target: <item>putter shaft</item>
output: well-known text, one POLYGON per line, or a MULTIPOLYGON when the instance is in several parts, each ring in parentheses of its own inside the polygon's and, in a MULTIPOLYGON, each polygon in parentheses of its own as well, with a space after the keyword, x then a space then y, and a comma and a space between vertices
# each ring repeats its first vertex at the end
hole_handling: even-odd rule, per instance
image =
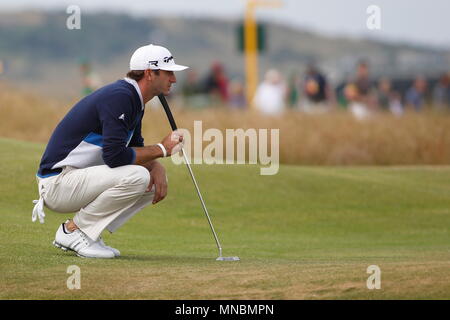
POLYGON ((216 242, 219 252, 219 257, 222 257, 222 248, 220 244, 219 240, 212 223, 201 193, 197 183, 190 165, 187 157, 185 153, 184 148, 182 148, 182 153, 189 172, 192 180, 194 184, 203 209, 208 221, 210 227, 216 242))
MULTIPOLYGON (((202 196, 190 165, 187 157, 185 153, 184 148, 181 149, 183 155, 190 174, 192 180, 194 184, 199 198, 211 229, 219 251, 219 258, 222 258, 222 248, 218 239, 217 235, 215 231, 208 212, 202 196)), ((172 114, 170 108, 164 95, 165 94, 159 94, 158 97, 164 109, 168 119, 171 127, 173 131, 177 130, 177 126, 172 114)))

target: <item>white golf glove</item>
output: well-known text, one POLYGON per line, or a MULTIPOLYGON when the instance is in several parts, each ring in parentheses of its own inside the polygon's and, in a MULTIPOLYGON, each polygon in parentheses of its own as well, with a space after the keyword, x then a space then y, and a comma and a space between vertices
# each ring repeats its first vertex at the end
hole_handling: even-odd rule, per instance
POLYGON ((45 214, 44 211, 44 201, 42 197, 40 197, 39 200, 33 200, 33 202, 35 205, 32 212, 32 222, 35 222, 38 218, 40 222, 40 223, 44 223, 45 214))

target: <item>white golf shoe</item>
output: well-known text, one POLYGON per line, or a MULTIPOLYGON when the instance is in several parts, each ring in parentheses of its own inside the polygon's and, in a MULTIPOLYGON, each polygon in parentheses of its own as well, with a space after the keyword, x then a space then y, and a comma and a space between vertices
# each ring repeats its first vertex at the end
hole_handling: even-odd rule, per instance
POLYGON ((114 258, 115 256, 114 252, 104 247, 100 244, 98 240, 96 241, 91 240, 85 233, 78 229, 70 233, 67 232, 63 224, 61 224, 56 233, 55 238, 53 245, 65 251, 70 250, 75 251, 79 257, 96 258, 114 258))
POLYGON ((98 243, 103 247, 113 252, 115 257, 119 257, 120 255, 120 251, 118 249, 111 247, 107 245, 106 245, 101 236, 100 236, 98 240, 98 243))

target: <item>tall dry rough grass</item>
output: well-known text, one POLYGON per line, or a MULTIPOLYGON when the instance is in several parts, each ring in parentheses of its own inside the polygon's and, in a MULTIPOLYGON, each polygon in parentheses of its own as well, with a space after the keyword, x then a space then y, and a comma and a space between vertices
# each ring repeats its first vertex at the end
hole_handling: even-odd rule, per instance
MULTIPOLYGON (((225 129, 243 128, 280 129, 280 162, 290 164, 321 165, 375 165, 450 164, 450 114, 422 113, 409 113, 400 118, 389 114, 379 114, 365 121, 358 121, 346 112, 337 112, 321 115, 311 115, 290 111, 280 117, 267 117, 251 111, 241 112, 220 108, 198 111, 180 108, 174 103, 173 112, 180 128, 186 128, 192 132, 195 120, 202 120, 203 132, 209 128, 216 128, 222 131, 225 137, 225 129)), ((20 92, 0 83, 0 136, 38 142, 47 142, 54 128, 76 101, 63 101, 37 96, 24 92, 20 92)), ((158 142, 171 130, 162 108, 150 108, 148 104, 143 124, 143 135, 148 145, 158 142)))

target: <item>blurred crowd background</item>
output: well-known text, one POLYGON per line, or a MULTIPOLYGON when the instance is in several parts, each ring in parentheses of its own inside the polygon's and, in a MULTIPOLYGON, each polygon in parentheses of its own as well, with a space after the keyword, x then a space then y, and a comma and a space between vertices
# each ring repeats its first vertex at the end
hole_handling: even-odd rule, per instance
MULTIPOLYGON (((285 111, 290 110, 313 114, 320 114, 335 110, 346 110, 358 119, 363 119, 380 112, 386 112, 401 117, 405 111, 420 112, 425 111, 450 112, 450 71, 444 70, 438 77, 430 78, 420 75, 410 79, 397 79, 386 76, 372 77, 370 69, 370 61, 362 59, 355 62, 354 72, 347 80, 340 83, 332 83, 317 63, 309 63, 304 73, 297 73, 285 74, 275 68, 271 68, 265 72, 264 78, 258 87, 254 97, 248 101, 245 92, 245 82, 239 78, 230 78, 227 73, 227 67, 225 63, 216 61, 211 65, 210 70, 203 74, 192 68, 188 70, 171 98, 178 98, 179 103, 182 107, 195 109, 212 108, 225 108, 235 110, 242 110, 254 108, 263 114, 273 116, 280 115, 285 111)), ((98 75, 94 72, 87 61, 81 61, 80 66, 82 85, 82 96, 91 93, 102 85, 98 75)))
POLYGON ((318 65, 311 62, 304 73, 297 73, 285 74, 273 68, 266 71, 263 80, 259 85, 253 99, 248 102, 245 96, 244 83, 241 79, 235 79, 227 77, 226 64, 215 62, 207 74, 201 75, 195 70, 189 70, 187 75, 178 92, 183 98, 183 105, 191 108, 222 107, 240 110, 253 107, 267 115, 279 115, 288 109, 313 114, 319 114, 338 109, 347 110, 357 118, 366 118, 377 112, 388 112, 400 117, 407 110, 419 112, 429 109, 440 112, 450 112, 450 72, 444 69, 438 78, 426 78, 422 74, 410 79, 398 79, 387 77, 372 77, 370 70, 370 61, 366 60, 355 61, 354 73, 343 83, 332 83, 318 65))
MULTIPOLYGON (((43 1, 32 8, 29 0, 16 0, 27 5, 8 12, 0 2, 0 110, 9 117, 0 118, 0 137, 45 143, 57 123, 78 100, 102 86, 125 77, 130 57, 136 48, 149 43, 160 44, 170 49, 177 63, 190 66, 187 71, 177 73, 177 84, 171 88, 170 103, 179 126, 191 130, 195 121, 202 120, 204 128, 275 128, 280 130, 280 163, 322 165, 450 164, 450 42, 427 42, 426 39, 450 39, 445 12, 450 3, 436 0, 432 5, 417 1, 408 2, 408 11, 398 2, 379 1, 385 15, 395 7, 395 20, 385 19, 380 31, 366 31, 367 2, 348 0, 349 6, 338 5, 336 1, 322 0, 315 4, 286 0, 284 14, 290 14, 290 19, 258 19, 259 27, 265 34, 259 54, 258 82, 253 96, 248 97, 246 89, 246 65, 239 33, 242 29, 245 1, 216 2, 217 11, 230 7, 237 8, 232 17, 209 16, 209 11, 199 16, 188 14, 186 6, 199 9, 207 0, 197 0, 184 4, 180 1, 168 0, 165 8, 178 11, 170 15, 158 14, 145 0, 126 13, 123 2, 113 1, 115 12, 105 5, 93 10, 94 2, 80 1, 81 17, 80 29, 69 30, 66 24, 70 13, 65 12, 68 3, 61 1, 43 1), (335 33, 325 33, 292 24, 297 20, 319 21, 330 26, 331 22, 321 16, 331 10, 338 26, 335 33), (407 37, 394 40, 389 34, 396 26, 407 30, 407 37), (356 36, 343 32, 348 26, 359 26, 367 32, 356 36), (315 7, 315 13, 305 13, 311 5, 315 7), (421 21, 419 25, 410 25, 411 21, 421 21), (419 9, 427 7, 427 16, 419 9)), ((159 141, 169 128, 158 99, 154 99, 147 104, 143 128, 146 141, 159 141)))

